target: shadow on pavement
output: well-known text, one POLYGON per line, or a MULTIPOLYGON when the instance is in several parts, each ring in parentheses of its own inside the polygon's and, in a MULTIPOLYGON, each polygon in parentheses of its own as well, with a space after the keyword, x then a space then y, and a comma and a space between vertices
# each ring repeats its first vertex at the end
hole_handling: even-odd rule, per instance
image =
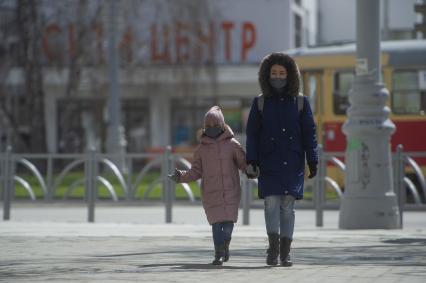
POLYGON ((398 239, 393 239, 381 241, 384 243, 395 244, 417 244, 426 245, 426 238, 400 238, 398 239))
MULTIPOLYGON (((118 257, 136 256, 157 255, 161 255, 163 254, 172 256, 176 256, 177 253, 182 255, 194 257, 207 256, 213 256, 214 251, 207 249, 197 249, 191 248, 193 249, 186 249, 182 250, 170 249, 169 251, 151 252, 130 253, 102 255, 97 255, 93 257, 103 258, 118 257)), ((256 253, 258 256, 262 256, 265 254, 265 250, 261 249, 238 249, 234 250, 231 250, 231 255, 236 256, 243 256, 256 257, 256 253)))
POLYGON ((299 264, 314 265, 339 265, 354 266, 369 265, 373 266, 377 265, 384 266, 426 266, 426 260, 424 256, 426 253, 426 245, 421 241, 412 241, 404 245, 397 240, 388 240, 382 242, 389 243, 384 245, 360 246, 338 247, 318 247, 300 248, 294 249, 293 254, 294 261, 299 264))
MULTIPOLYGON (((426 239, 402 239, 384 240, 382 245, 375 245, 332 247, 300 247, 291 249, 291 255, 295 265, 329 265, 340 266, 369 265, 373 266, 377 265, 384 266, 426 266, 426 260, 424 256, 426 253, 426 239)), ((213 250, 205 249, 195 249, 190 247, 186 247, 180 250, 172 249, 168 251, 114 254, 93 256, 99 258, 132 257, 144 257, 149 256, 154 263, 158 257, 157 261, 163 261, 158 264, 141 265, 141 267, 164 267, 168 266, 175 269, 205 269, 218 268, 208 264, 213 258, 213 250), (184 261, 184 263, 164 263, 164 256, 174 259, 179 259, 184 261), (198 260, 206 263, 186 263, 194 260, 198 260)), ((270 268, 266 266, 248 267, 254 263, 263 265, 266 255, 265 249, 231 249, 231 261, 238 262, 240 266, 229 266, 224 265, 222 268, 236 269, 251 269, 270 268), (240 267, 245 263, 249 265, 246 267, 240 267)))
MULTIPOLYGON (((148 268, 167 267, 171 269, 172 270, 198 270, 221 269, 244 270, 249 270, 266 269, 276 267, 274 266, 234 266, 230 265, 233 263, 223 263, 225 264, 221 266, 217 266, 207 263, 182 263, 176 262, 178 263, 168 264, 155 264, 141 265, 137 267, 142 268, 148 268)), ((275 266, 278 267, 280 266, 275 266)))

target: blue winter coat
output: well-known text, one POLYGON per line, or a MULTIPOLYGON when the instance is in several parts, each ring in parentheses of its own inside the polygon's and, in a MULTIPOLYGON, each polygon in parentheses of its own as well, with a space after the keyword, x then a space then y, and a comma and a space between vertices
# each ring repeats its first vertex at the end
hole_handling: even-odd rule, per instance
POLYGON ((258 179, 259 197, 263 198, 270 195, 284 195, 288 194, 293 196, 297 199, 303 198, 305 156, 308 163, 318 163, 316 129, 310 105, 308 99, 304 97, 303 111, 298 112, 297 101, 296 95, 283 95, 272 95, 264 97, 264 104, 262 113, 258 110, 257 97, 253 100, 248 119, 247 128, 246 152, 247 161, 257 161, 260 167, 260 175, 258 179))

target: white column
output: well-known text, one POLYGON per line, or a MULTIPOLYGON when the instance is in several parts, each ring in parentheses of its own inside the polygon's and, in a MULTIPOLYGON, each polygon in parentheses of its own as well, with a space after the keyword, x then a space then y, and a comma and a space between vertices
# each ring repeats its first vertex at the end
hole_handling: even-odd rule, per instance
POLYGON ((58 138, 57 131, 58 127, 57 122, 57 109, 56 98, 54 94, 46 91, 44 99, 45 111, 45 117, 46 133, 47 153, 56 153, 58 148, 57 143, 57 136, 58 138))
POLYGON ((392 177, 392 166, 390 148, 390 138, 395 130, 395 126, 388 117, 390 111, 386 104, 389 94, 381 82, 380 53, 380 0, 357 0, 357 61, 356 74, 353 88, 349 94, 350 107, 347 112, 348 119, 343 126, 343 131, 347 137, 347 145, 345 159, 346 164, 345 181, 345 192, 341 202, 340 212, 339 227, 345 229, 386 229, 399 227, 399 214, 397 198, 394 192, 392 177))
POLYGON ((109 0, 109 12, 108 51, 108 60, 109 82, 108 118, 107 141, 107 151, 110 153, 118 153, 125 154, 127 141, 126 143, 124 132, 124 128, 121 124, 121 104, 120 95, 119 72, 119 62, 116 39, 117 27, 117 10, 119 7, 115 0, 109 0))

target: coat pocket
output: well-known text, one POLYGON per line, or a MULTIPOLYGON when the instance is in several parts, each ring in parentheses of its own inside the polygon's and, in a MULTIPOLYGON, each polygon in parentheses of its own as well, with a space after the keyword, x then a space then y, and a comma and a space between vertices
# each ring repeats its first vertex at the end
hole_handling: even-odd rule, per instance
POLYGON ((278 147, 275 138, 271 137, 270 138, 263 140, 261 144, 260 156, 259 156, 261 175, 263 171, 263 174, 268 172, 279 171, 280 165, 280 159, 281 155, 276 153, 278 153, 278 147))
POLYGON ((299 142, 292 142, 290 145, 290 149, 293 151, 299 152, 301 155, 303 152, 303 145, 299 142))
POLYGON ((269 137, 261 140, 260 147, 260 153, 265 156, 270 154, 275 151, 276 146, 276 142, 274 137, 269 137))
POLYGON ((297 172, 298 173, 303 172, 304 168, 304 162, 305 156, 304 151, 303 151, 301 146, 291 146, 290 149, 289 154, 289 158, 294 165, 294 167, 297 172))

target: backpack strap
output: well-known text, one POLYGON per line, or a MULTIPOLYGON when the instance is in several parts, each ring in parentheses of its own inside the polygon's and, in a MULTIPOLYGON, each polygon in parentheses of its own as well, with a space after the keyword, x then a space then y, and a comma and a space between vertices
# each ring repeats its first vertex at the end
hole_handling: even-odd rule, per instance
POLYGON ((304 102, 304 97, 303 93, 299 93, 297 97, 297 102, 298 112, 301 112, 303 110, 304 102))
POLYGON ((257 106, 258 110, 261 114, 263 113, 264 103, 264 97, 262 93, 258 95, 257 102, 257 106))

